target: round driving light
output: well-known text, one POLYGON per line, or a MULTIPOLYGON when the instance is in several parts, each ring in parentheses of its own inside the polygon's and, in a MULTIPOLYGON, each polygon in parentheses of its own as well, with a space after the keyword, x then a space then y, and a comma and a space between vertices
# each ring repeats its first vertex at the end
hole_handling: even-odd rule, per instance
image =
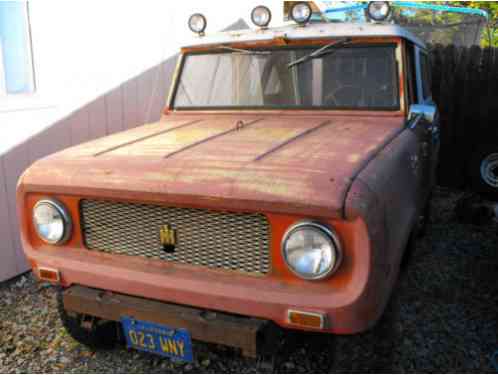
POLYGON ((291 271, 303 279, 312 280, 318 280, 326 278, 336 271, 340 264, 342 256, 342 252, 339 240, 335 232, 328 227, 315 222, 304 222, 291 227, 285 235, 282 244, 282 250, 284 259, 291 271))
POLYGON ((200 34, 203 34, 207 26, 207 21, 203 14, 197 13, 192 15, 191 15, 188 22, 189 27, 192 32, 200 34))
POLYGON ((373 1, 368 4, 368 15, 372 20, 380 22, 386 20, 389 16, 391 12, 391 8, 388 2, 377 1, 373 1))
POLYGON ((33 210, 33 223, 38 236, 46 243, 54 245, 58 245, 63 243, 68 240, 71 232, 71 222, 70 217, 65 207, 60 203, 53 200, 42 200, 36 204, 33 210))
POLYGON ((251 19, 254 24, 259 27, 264 28, 268 27, 271 21, 272 17, 271 12, 269 8, 265 6, 257 6, 252 10, 251 15, 251 19))
POLYGON ((297 23, 303 25, 307 23, 308 23, 311 18, 312 14, 312 10, 310 5, 306 2, 298 2, 292 6, 290 13, 291 19, 295 21, 297 23))

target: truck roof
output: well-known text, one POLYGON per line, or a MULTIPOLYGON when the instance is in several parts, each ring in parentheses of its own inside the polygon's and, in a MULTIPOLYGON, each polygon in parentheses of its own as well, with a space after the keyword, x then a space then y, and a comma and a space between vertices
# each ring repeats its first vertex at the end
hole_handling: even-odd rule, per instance
POLYGON ((295 24, 266 29, 250 29, 222 32, 210 34, 195 39, 190 44, 183 46, 187 48, 192 47, 207 46, 221 44, 245 42, 270 41, 276 38, 286 37, 288 39, 293 40, 347 37, 399 37, 412 42, 422 48, 426 50, 426 44, 408 30, 398 25, 386 24, 346 23, 327 23, 311 23, 305 27, 295 24))

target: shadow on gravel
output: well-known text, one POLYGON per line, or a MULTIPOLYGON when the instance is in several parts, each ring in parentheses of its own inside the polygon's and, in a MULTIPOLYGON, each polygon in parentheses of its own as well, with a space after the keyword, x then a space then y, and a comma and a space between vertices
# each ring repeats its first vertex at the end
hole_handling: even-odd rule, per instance
POLYGON ((277 359, 275 371, 279 373, 286 373, 290 371, 302 373, 308 372, 323 373, 335 372, 340 373, 367 373, 390 372, 393 367, 393 355, 398 337, 395 325, 397 312, 396 306, 391 304, 380 322, 370 331, 362 334, 350 336, 334 336, 317 333, 286 332, 282 350, 277 359))

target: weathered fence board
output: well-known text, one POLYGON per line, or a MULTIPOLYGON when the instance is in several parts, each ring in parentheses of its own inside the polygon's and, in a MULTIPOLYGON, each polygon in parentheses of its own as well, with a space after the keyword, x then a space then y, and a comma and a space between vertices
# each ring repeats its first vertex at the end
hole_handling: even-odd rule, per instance
POLYGON ((498 49, 482 49, 476 46, 468 48, 459 48, 452 46, 433 46, 431 50, 433 73, 433 95, 441 113, 441 160, 439 168, 439 184, 460 188, 468 187, 467 166, 473 153, 481 144, 498 143, 498 126, 495 121, 498 117, 498 49))

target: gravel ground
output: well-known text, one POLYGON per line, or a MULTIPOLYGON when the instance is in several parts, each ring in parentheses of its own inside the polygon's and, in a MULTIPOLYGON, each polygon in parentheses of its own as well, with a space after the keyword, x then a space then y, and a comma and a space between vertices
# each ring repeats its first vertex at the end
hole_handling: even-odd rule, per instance
MULTIPOLYGON (((286 334, 275 367, 276 372, 445 372, 476 372, 497 373, 492 364, 492 356, 498 349, 498 236, 496 227, 476 227, 460 224, 455 220, 454 207, 461 193, 438 190, 433 207, 433 220, 426 237, 421 240, 409 266, 402 274, 385 317, 373 331, 357 336, 332 338, 325 335, 290 332, 286 334)), ((94 353, 70 338, 61 325, 56 310, 55 290, 47 284, 37 284, 30 274, 0 286, 0 372, 129 372, 138 373, 177 372, 193 373, 200 372, 230 372, 253 373, 258 371, 257 361, 242 358, 236 350, 214 345, 195 343, 196 362, 192 365, 172 362, 166 359, 121 348, 94 353)))

